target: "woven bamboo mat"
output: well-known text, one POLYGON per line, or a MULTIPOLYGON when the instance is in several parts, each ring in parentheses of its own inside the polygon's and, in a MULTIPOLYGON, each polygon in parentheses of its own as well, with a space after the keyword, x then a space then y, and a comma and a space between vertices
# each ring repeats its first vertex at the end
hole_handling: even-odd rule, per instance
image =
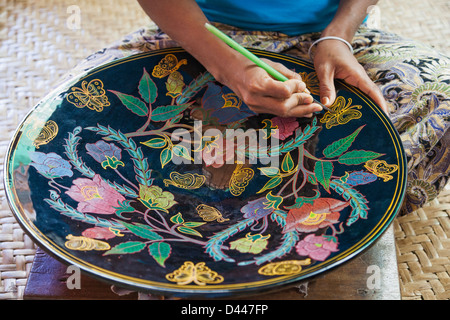
MULTIPOLYGON (((44 1, 22 0, 0 0, 0 177, 3 182, 3 166, 8 144, 17 126, 26 114, 59 80, 68 71, 88 55, 106 46, 150 21, 141 10, 136 1, 124 0, 95 1, 87 0, 48 0, 44 1), (77 12, 81 19, 77 20, 77 12)), ((433 204, 408 216, 397 218, 394 227, 398 250, 398 263, 403 299, 450 299, 450 190, 446 190, 433 204)), ((443 51, 448 53, 449 23, 450 5, 448 0, 383 0, 379 5, 381 12, 379 23, 382 28, 428 43, 443 51)), ((0 189, 0 299, 21 299, 35 251, 35 245, 19 226, 9 209, 2 182, 0 189)))

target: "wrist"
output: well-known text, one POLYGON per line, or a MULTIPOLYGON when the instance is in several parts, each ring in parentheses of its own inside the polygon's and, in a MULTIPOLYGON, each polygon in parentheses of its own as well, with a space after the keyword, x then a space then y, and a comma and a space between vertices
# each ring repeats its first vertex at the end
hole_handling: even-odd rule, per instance
POLYGON ((308 54, 311 60, 314 60, 313 55, 313 51, 314 47, 319 45, 324 42, 332 41, 336 41, 339 42, 347 47, 352 56, 354 52, 351 43, 343 38, 335 36, 321 36, 320 38, 312 43, 308 51, 308 54))

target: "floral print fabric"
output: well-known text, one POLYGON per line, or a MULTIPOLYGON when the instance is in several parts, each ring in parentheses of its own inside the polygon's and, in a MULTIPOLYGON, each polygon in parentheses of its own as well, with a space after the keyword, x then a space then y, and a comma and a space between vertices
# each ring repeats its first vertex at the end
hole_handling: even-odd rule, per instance
MULTIPOLYGON (((450 58, 421 43, 401 37, 395 34, 360 27, 353 40, 354 55, 364 67, 371 79, 379 86, 390 108, 390 118, 401 136, 408 162, 408 177, 407 192, 401 214, 412 212, 435 198, 447 183, 450 170, 450 139, 447 133, 450 123, 450 58)), ((107 62, 143 52, 177 46, 179 45, 158 29, 154 24, 150 26, 140 29, 107 48, 93 54, 71 71, 68 77, 75 75, 107 62)), ((251 32, 224 25, 216 25, 246 47, 293 55, 309 61, 308 50, 311 44, 320 37, 319 32, 293 37, 274 32, 251 32)), ((307 81, 319 81, 316 79, 303 79, 307 81)))

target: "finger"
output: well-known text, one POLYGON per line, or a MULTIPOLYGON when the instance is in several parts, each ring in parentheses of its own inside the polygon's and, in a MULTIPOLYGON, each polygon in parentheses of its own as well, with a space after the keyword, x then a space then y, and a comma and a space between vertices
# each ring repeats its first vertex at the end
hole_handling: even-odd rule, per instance
POLYGON ((262 58, 261 60, 265 61, 266 63, 274 68, 285 76, 289 78, 290 79, 302 80, 302 78, 299 73, 295 72, 296 71, 291 70, 284 65, 280 63, 274 62, 268 59, 262 58))
POLYGON ((284 116, 285 117, 312 117, 314 113, 318 112, 322 110, 322 108, 320 105, 313 103, 306 105, 299 105, 289 110, 284 116))
POLYGON ((319 66, 316 71, 319 82, 320 99, 321 103, 328 107, 333 103, 336 97, 336 93, 334 83, 334 72, 331 68, 324 66, 319 66))
POLYGON ((357 87, 368 96, 373 99, 376 104, 387 114, 389 114, 388 107, 385 99, 381 91, 375 83, 371 80, 364 70, 363 72, 359 74, 357 73, 355 79, 351 79, 348 83, 357 87))
POLYGON ((259 81, 258 85, 248 88, 254 94, 261 95, 278 99, 288 99, 295 93, 304 92, 306 88, 306 85, 303 81, 295 79, 291 79, 284 82, 277 81, 271 78, 264 78, 259 81))
POLYGON ((308 113, 322 111, 322 106, 313 103, 313 99, 311 95, 304 93, 297 93, 286 99, 282 100, 271 97, 263 96, 257 97, 253 96, 249 101, 244 101, 251 110, 257 113, 268 113, 283 117, 289 116, 291 110, 300 106, 306 105, 312 107, 308 112, 301 113, 302 115, 308 113))
POLYGON ((368 84, 362 86, 361 90, 374 100, 377 105, 387 114, 389 114, 388 106, 384 97, 382 94, 381 90, 377 87, 375 83, 373 83, 370 79, 370 83, 366 83, 368 84))

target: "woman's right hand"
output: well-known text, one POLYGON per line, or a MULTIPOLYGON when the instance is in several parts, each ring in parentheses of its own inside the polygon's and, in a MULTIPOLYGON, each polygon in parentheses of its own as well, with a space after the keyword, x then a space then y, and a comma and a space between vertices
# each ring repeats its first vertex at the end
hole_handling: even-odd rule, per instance
POLYGON ((216 79, 236 93, 251 110, 257 113, 268 113, 283 117, 311 117, 313 113, 321 111, 322 107, 318 104, 313 102, 313 98, 306 89, 306 85, 302 80, 299 74, 290 70, 283 65, 267 59, 262 59, 285 76, 290 80, 283 82, 273 79, 266 71, 249 61, 245 58, 235 62, 233 66, 229 65, 217 75, 215 75, 216 79))

